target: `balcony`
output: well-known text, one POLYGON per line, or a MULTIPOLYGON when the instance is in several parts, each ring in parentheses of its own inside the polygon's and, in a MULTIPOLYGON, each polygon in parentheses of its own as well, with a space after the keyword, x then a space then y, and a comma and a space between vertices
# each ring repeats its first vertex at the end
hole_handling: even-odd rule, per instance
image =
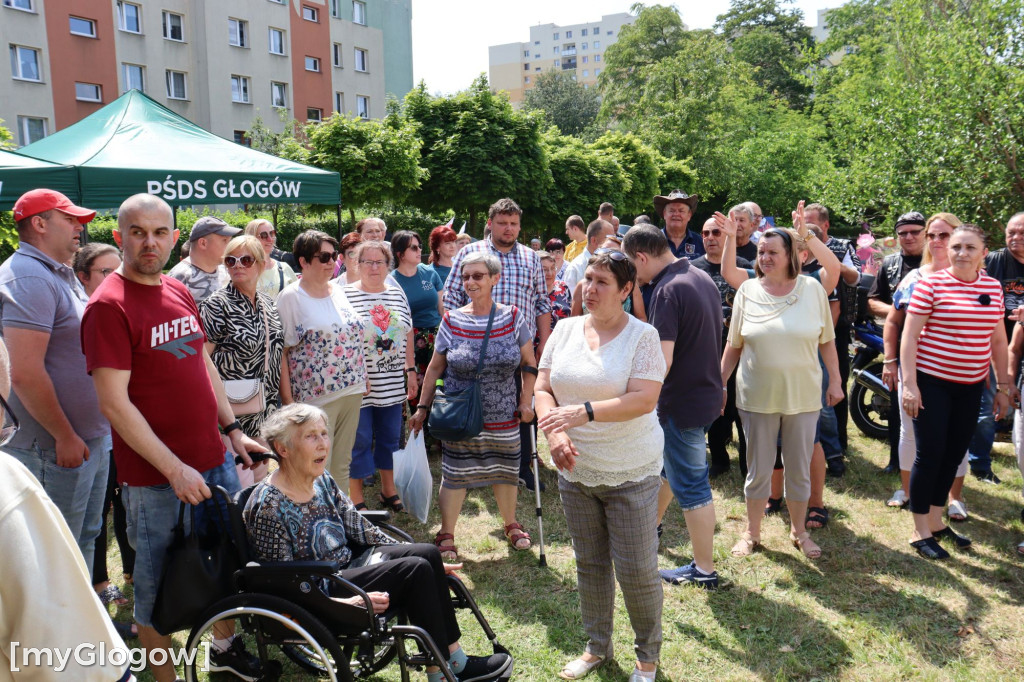
POLYGON ((561 66, 562 70, 575 70, 577 67, 577 60, 574 58, 569 59, 565 59, 563 54, 563 58, 561 61, 561 66))

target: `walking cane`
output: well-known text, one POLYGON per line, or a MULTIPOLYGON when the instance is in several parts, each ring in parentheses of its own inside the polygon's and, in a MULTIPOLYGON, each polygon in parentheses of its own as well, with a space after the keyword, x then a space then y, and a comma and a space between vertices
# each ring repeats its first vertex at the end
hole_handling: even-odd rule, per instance
POLYGON ((538 526, 539 542, 539 567, 547 567, 544 539, 540 484, 540 470, 536 427, 530 424, 529 429, 531 437, 532 456, 531 454, 534 479, 534 485, 536 512, 538 526))

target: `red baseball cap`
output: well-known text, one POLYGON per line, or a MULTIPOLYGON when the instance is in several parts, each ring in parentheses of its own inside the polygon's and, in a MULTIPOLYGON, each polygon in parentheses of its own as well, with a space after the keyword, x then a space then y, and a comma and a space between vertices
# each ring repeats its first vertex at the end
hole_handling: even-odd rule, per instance
POLYGON ((85 224, 91 221, 95 217, 96 212, 77 206, 61 193, 50 189, 36 189, 25 193, 16 202, 13 210, 15 222, 46 211, 57 209, 62 212, 76 217, 80 223, 85 224))

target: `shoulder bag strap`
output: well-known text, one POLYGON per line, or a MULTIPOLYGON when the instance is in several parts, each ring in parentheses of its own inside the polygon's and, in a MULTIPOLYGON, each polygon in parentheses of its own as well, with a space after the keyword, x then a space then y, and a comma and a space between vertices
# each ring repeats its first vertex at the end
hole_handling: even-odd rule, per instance
POLYGON ((284 286, 283 265, 279 260, 277 267, 278 272, 279 276, 279 292, 283 290, 284 286))
POLYGON ((482 371, 487 347, 496 311, 496 304, 492 302, 492 306, 489 317, 479 357, 476 375, 476 380, 479 381, 482 371))
MULTIPOLYGON (((269 321, 266 310, 266 306, 261 301, 261 309, 265 332, 265 351, 264 374, 265 375, 269 373, 269 352, 271 329, 269 325, 269 321)), ((257 293, 257 301, 259 301, 257 293)))

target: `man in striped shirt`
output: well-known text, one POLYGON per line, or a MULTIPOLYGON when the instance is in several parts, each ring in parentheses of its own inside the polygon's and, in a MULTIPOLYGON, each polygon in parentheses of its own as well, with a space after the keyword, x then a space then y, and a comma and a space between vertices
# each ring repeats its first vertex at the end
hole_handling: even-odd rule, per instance
MULTIPOLYGON (((511 198, 502 198, 490 207, 487 224, 488 236, 461 249, 453 260, 452 269, 446 282, 443 300, 444 307, 449 310, 465 306, 469 301, 461 277, 462 262, 469 254, 480 251, 489 252, 498 258, 502 267, 499 280, 492 292, 494 300, 499 304, 517 307, 523 315, 531 337, 540 338, 536 353, 538 358, 542 354, 551 330, 550 315, 551 306, 539 257, 533 250, 517 241, 520 232, 522 210, 511 198)), ((528 488, 533 489, 533 478, 529 466, 531 454, 529 424, 522 424, 521 428, 522 454, 520 477, 526 482, 528 488)))

